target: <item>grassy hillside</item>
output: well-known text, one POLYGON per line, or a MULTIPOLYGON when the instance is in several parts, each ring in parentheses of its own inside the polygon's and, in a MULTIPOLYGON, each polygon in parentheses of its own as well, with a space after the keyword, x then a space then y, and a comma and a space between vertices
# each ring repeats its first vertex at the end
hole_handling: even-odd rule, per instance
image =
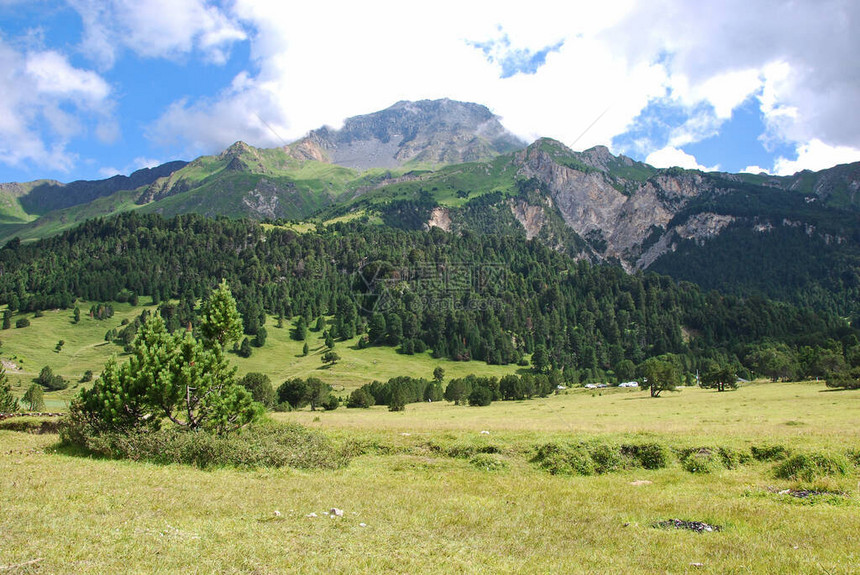
POLYGON ((663 470, 634 469, 594 476, 551 475, 531 462, 536 447, 551 441, 659 442, 672 447, 722 446, 748 451, 750 446, 779 445, 795 450, 821 449, 842 450, 860 441, 855 421, 860 417, 860 393, 823 391, 823 384, 750 385, 730 394, 690 389, 652 401, 639 392, 619 390, 601 395, 583 392, 524 402, 501 402, 486 408, 457 407, 442 403, 410 405, 405 413, 389 413, 382 408, 280 414, 279 419, 308 422, 354 456, 348 467, 335 471, 199 469, 77 457, 51 449, 57 437, 0 430, 0 474, 6 487, 0 493, 1 567, 17 572, 131 573, 156 572, 258 573, 381 572, 446 573, 852 573, 860 560, 857 546, 847 544, 860 534, 857 466, 846 475, 805 484, 773 477, 774 463, 751 460, 735 468, 690 474, 673 458, 663 470), (654 527, 659 522, 675 518, 720 526, 722 531, 702 533, 654 527), (788 489, 831 491, 831 495, 792 496, 788 489), (326 515, 333 506, 344 511, 342 518, 326 515))
POLYGON ((20 223, 16 225, 0 225, 0 243, 4 243, 13 237, 17 237, 22 240, 33 240, 51 236, 73 228, 90 219, 108 216, 139 208, 135 201, 140 192, 135 191, 120 191, 109 196, 97 199, 89 203, 79 205, 50 212, 36 219, 31 218, 25 223, 20 223))
MULTIPOLYGON (((135 318, 144 307, 134 308, 127 304, 113 304, 115 315, 106 321, 88 317, 90 302, 78 302, 82 313, 80 323, 74 325, 72 310, 47 311, 42 318, 31 313, 12 316, 12 329, 0 331, 0 356, 7 366, 7 371, 15 393, 20 397, 45 365, 72 382, 67 390, 45 393, 47 406, 52 409, 63 409, 76 390, 77 382, 88 369, 98 374, 111 355, 118 355, 121 362, 124 357, 122 346, 104 341, 105 334, 112 328, 121 329, 122 320, 135 318), (21 317, 27 317, 32 324, 28 328, 14 328, 15 322, 21 317), (59 340, 66 341, 61 352, 54 351, 59 340)), ((350 391, 374 380, 386 381, 393 377, 404 375, 431 379, 435 367, 442 366, 448 377, 462 377, 472 373, 500 377, 516 370, 517 366, 491 366, 481 362, 457 362, 432 358, 428 352, 409 356, 399 354, 391 347, 372 347, 362 350, 357 349, 358 338, 336 343, 335 351, 343 358, 333 366, 323 366, 321 359, 325 346, 320 333, 308 331, 309 355, 302 356, 303 342, 291 340, 289 322, 281 329, 274 326, 275 321, 270 319, 267 324, 268 338, 265 347, 254 349, 252 356, 246 359, 231 353, 229 359, 238 369, 239 376, 249 372, 260 372, 268 375, 276 387, 287 378, 314 376, 332 385, 337 393, 345 396, 350 391)))

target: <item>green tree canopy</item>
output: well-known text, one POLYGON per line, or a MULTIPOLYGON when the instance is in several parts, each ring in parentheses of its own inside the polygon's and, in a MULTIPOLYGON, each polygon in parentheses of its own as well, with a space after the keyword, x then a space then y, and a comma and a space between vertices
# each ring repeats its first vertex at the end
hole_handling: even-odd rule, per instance
POLYGON ((223 352, 223 343, 235 338, 235 309, 231 298, 223 297, 229 291, 223 281, 209 301, 206 337, 198 341, 189 330, 170 333, 158 312, 144 320, 132 345, 131 357, 127 363, 120 365, 113 358, 107 363, 103 372, 91 388, 82 390, 72 404, 71 411, 82 418, 94 431, 125 431, 136 428, 158 428, 165 419, 182 428, 194 431, 203 430, 224 434, 249 424, 262 414, 262 406, 254 401, 250 392, 235 382, 235 367, 231 367, 223 352), (233 307, 233 311, 226 309, 215 309, 219 306, 233 307))
POLYGON ((680 382, 680 371, 675 358, 667 354, 668 355, 650 358, 644 361, 639 367, 640 376, 647 385, 650 391, 651 397, 658 397, 662 391, 675 391, 680 382))
POLYGON ((18 411, 18 401, 12 393, 10 384, 4 367, 0 363, 0 413, 12 413, 18 411))
POLYGON ((704 388, 715 389, 721 392, 727 389, 737 389, 737 380, 736 371, 733 366, 716 362, 711 362, 705 369, 701 376, 700 386, 704 388))
POLYGON ((23 396, 22 400, 28 407, 28 411, 41 411, 45 409, 45 405, 43 391, 41 386, 35 383, 32 383, 23 396))
POLYGON ((264 374, 256 372, 249 372, 238 381, 239 384, 250 392, 254 400, 269 408, 274 405, 276 397, 275 391, 268 376, 264 374))
POLYGON ((241 338, 243 331, 242 319, 238 311, 237 306, 226 280, 222 280, 219 285, 202 305, 201 312, 200 332, 207 343, 214 342, 223 349, 228 343, 237 341, 241 338))

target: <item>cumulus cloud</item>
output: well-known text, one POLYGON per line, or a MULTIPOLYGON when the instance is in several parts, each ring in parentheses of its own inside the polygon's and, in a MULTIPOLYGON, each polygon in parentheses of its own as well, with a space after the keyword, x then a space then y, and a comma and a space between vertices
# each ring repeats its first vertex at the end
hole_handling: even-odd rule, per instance
POLYGON ((212 99, 175 102, 149 133, 158 141, 184 141, 190 150, 212 152, 238 138, 257 145, 281 145, 325 124, 337 126, 348 116, 379 110, 400 100, 447 97, 483 103, 500 115, 508 128, 526 138, 549 135, 581 148, 608 142, 613 134, 623 130, 648 101, 665 90, 660 68, 647 62, 630 66, 595 38, 596 31, 611 25, 624 15, 625 2, 609 2, 598 10, 585 3, 562 4, 541 0, 527 10, 506 1, 487 6, 442 0, 425 12, 406 11, 396 2, 345 3, 337 6, 337 18, 331 18, 332 6, 315 3, 286 6, 282 4, 238 0, 234 13, 249 30, 255 68, 212 99), (499 37, 500 26, 509 51, 487 53, 475 44, 499 37), (316 23, 326 22, 322 30, 316 23))
MULTIPOLYGON (((237 0, 232 13, 249 33, 255 69, 216 96, 201 101, 176 101, 150 132, 159 141, 184 142, 188 150, 212 152, 240 137, 258 145, 279 145, 324 124, 338 125, 347 116, 378 110, 402 99, 450 97, 487 104, 511 130, 528 139, 551 135, 578 149, 609 143, 642 120, 640 115, 656 102, 678 109, 684 117, 661 141, 645 138, 636 141, 640 155, 664 154, 717 135, 738 107, 757 98, 767 127, 761 142, 807 145, 815 136, 832 146, 860 147, 860 116, 845 117, 860 91, 860 74, 845 74, 848 56, 857 52, 860 35, 850 33, 860 7, 840 0, 788 3, 777 0, 696 4, 675 0, 647 2, 565 3, 537 1, 528 10, 509 2, 493 3, 493 8, 444 0, 425 12, 403 11, 396 2, 377 1, 336 5, 313 3, 286 7, 283 3, 237 0)), ((802 162, 813 157, 804 153, 795 161, 802 162)))
POLYGON ((702 100, 712 104, 716 127, 739 104, 752 96, 759 98, 768 129, 764 139, 800 145, 798 162, 813 158, 800 149, 816 138, 830 145, 860 149, 860 116, 845 112, 854 108, 860 88, 860 76, 854 56, 860 49, 860 37, 855 32, 860 13, 860 4, 843 0, 799 1, 767 0, 760 2, 733 0, 716 3, 691 3, 678 0, 655 0, 637 4, 624 21, 607 32, 607 37, 621 47, 629 59, 649 61, 659 58, 669 75, 670 96, 691 107, 702 100))
MULTIPOLYGON (((81 49, 106 71, 125 53, 184 62, 194 55, 215 63, 225 62, 238 42, 247 42, 252 60, 220 92, 196 99, 178 97, 147 129, 147 136, 170 153, 215 153, 239 138, 257 146, 283 145, 322 125, 338 126, 346 117, 382 109, 400 100, 447 97, 487 104, 512 131, 525 138, 555 137, 577 150, 604 143, 619 151, 688 167, 703 167, 682 148, 718 135, 740 106, 757 103, 766 128, 760 139, 766 150, 796 148, 797 158, 779 158, 771 172, 814 166, 828 156, 835 162, 860 150, 860 115, 851 113, 860 92, 860 75, 854 54, 860 53, 860 35, 856 34, 860 4, 843 0, 732 0, 694 3, 683 0, 607 0, 602 2, 534 0, 527 5, 503 0, 491 3, 440 0, 422 10, 391 0, 286 3, 272 0, 68 0, 82 16, 84 34, 81 49), (661 125, 658 136, 636 128, 664 120, 648 115, 672 109, 672 125, 661 125)), ((62 67, 62 55, 45 53, 28 78, 45 95, 57 84, 78 109, 87 109, 109 89, 96 73, 62 67), (59 74, 36 73, 51 67, 59 74)), ((83 129, 79 113, 63 105, 39 111, 56 134, 73 134, 83 129)), ((117 125, 103 120, 95 132, 105 141, 118 137, 117 125)))
POLYGON ((25 69, 27 74, 35 81, 37 90, 44 95, 59 95, 74 99, 79 99, 90 104, 101 102, 109 95, 110 88, 107 82, 96 73, 92 71, 77 69, 70 65, 66 57, 54 51, 46 51, 27 55, 25 69))
POLYGON ((150 58, 178 58, 198 49, 209 60, 215 63, 226 62, 232 43, 246 39, 246 33, 226 11, 215 3, 204 0, 148 0, 144 2, 137 0, 69 0, 70 4, 80 13, 84 26, 84 50, 105 68, 113 66, 122 48, 128 49, 139 55, 150 58))
POLYGON ((842 164, 860 161, 860 151, 854 148, 845 146, 831 146, 818 139, 814 139, 808 143, 797 146, 797 160, 791 160, 781 157, 776 160, 773 171, 777 175, 790 175, 805 169, 816 171, 828 168, 838 164, 842 164))
POLYGON ((653 152, 647 156, 645 162, 655 167, 660 168, 680 167, 686 169, 694 169, 709 172, 719 170, 719 166, 708 167, 701 165, 693 155, 689 154, 678 148, 671 146, 667 146, 659 150, 653 152))
POLYGON ((0 162, 17 167, 31 164, 52 169, 66 171, 73 167, 76 157, 69 149, 70 140, 85 133, 89 124, 94 122, 99 136, 108 139, 115 136, 111 86, 94 71, 73 67, 64 55, 54 51, 21 51, 0 39, 0 128, 0 162))

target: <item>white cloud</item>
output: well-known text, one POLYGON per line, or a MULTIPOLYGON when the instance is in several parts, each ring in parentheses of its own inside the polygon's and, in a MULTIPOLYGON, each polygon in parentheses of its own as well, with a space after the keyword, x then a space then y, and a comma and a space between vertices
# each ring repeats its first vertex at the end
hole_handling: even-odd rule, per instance
POLYGON ((99 169, 98 173, 100 177, 105 179, 110 178, 117 175, 121 175, 121 171, 113 167, 106 166, 99 169))
POLYGON ((150 58, 177 58, 188 54, 197 48, 208 60, 220 64, 227 60, 232 43, 246 39, 246 32, 215 3, 203 0, 68 0, 79 13, 84 23, 83 49, 106 68, 113 66, 122 48, 127 48, 139 55, 150 58))
POLYGON ((132 163, 133 167, 132 171, 141 170, 139 169, 156 167, 159 165, 163 163, 163 162, 157 159, 140 156, 135 158, 132 163))
MULTIPOLYGON (((860 147, 860 115, 846 112, 855 108, 860 86, 860 75, 855 55, 860 49, 860 36, 855 33, 860 13, 860 3, 835 0, 790 2, 779 0, 752 2, 745 0, 727 0, 717 3, 686 2, 682 0, 653 0, 639 3, 622 24, 606 33, 633 60, 653 61, 656 56, 664 63, 669 76, 672 96, 686 102, 705 101, 714 107, 716 119, 726 118, 737 105, 753 94, 758 96, 768 129, 765 141, 808 145, 815 137, 833 146, 860 147)), ((804 154, 799 161, 812 157, 804 154)))
POLYGON ((129 175, 138 170, 145 168, 154 168, 164 163, 161 160, 140 156, 133 159, 131 163, 125 167, 121 169, 116 168, 112 166, 106 166, 99 168, 98 173, 102 178, 107 178, 118 175, 129 175))
POLYGON ((27 73, 35 82, 37 90, 44 95, 55 95, 77 100, 89 104, 95 104, 103 101, 110 92, 110 86, 96 73, 91 71, 78 69, 70 65, 66 57, 54 51, 46 51, 27 55, 25 69, 27 73))
POLYGON ((114 122, 110 86, 97 73, 72 66, 64 56, 54 51, 40 51, 22 52, 0 39, 0 162, 15 167, 29 165, 68 172, 74 165, 77 155, 68 149, 70 141, 84 134, 91 123, 107 129, 106 136, 114 122))
POLYGON ((600 10, 587 3, 536 2, 528 12, 512 2, 493 3, 491 11, 485 6, 444 0, 425 11, 404 10, 397 2, 285 5, 281 3, 239 0, 234 11, 249 30, 256 73, 242 75, 213 99, 175 102, 149 132, 159 142, 184 142, 186 151, 213 152, 239 138, 256 145, 280 145, 325 124, 337 126, 347 117, 379 110, 399 100, 447 97, 483 103, 500 115, 508 128, 526 138, 551 135, 579 148, 608 143, 613 135, 624 130, 649 100, 665 92, 662 68, 646 62, 631 66, 595 37, 598 31, 622 18, 629 2, 610 2, 600 10), (534 52, 563 41, 558 50, 547 54, 545 63, 533 74, 501 78, 501 66, 469 43, 497 37, 500 26, 515 47, 534 52))
POLYGON ((648 155, 645 162, 655 167, 660 168, 680 167, 686 169, 695 169, 707 172, 715 171, 719 171, 719 166, 708 167, 700 165, 694 156, 672 146, 667 146, 648 155))
MULTIPOLYGON (((550 135, 577 149, 606 143, 631 129, 638 115, 653 102, 668 103, 684 116, 662 142, 637 136, 637 153, 702 167, 679 148, 716 135, 741 104, 757 100, 767 128, 761 139, 767 149, 787 144, 798 149, 797 159, 780 159, 774 171, 812 166, 821 158, 847 156, 843 149, 860 149, 860 114, 852 113, 860 92, 860 34, 856 34, 860 3, 843 0, 690 2, 686 0, 608 0, 604 2, 533 0, 525 10, 521 1, 471 2, 440 0, 424 8, 389 0, 298 2, 263 0, 68 0, 80 14, 84 25, 83 51, 107 70, 126 53, 185 62, 198 54, 211 63, 224 63, 237 42, 248 41, 251 57, 248 67, 218 93, 197 99, 177 98, 146 131, 150 138, 172 152, 215 153, 239 138, 260 146, 283 145, 324 124, 337 125, 346 117, 379 110, 399 100, 447 97, 487 104, 511 130, 528 139, 550 135), (500 58, 490 59, 472 43, 503 37, 523 55, 558 46, 532 74, 515 74, 503 79, 500 58)), ((37 112, 57 135, 65 138, 86 128, 84 118, 96 104, 109 100, 111 89, 98 74, 72 67, 59 53, 41 51, 30 78, 41 95, 54 95, 37 112), (75 102, 72 111, 57 101, 75 102)), ((95 132, 103 142, 118 138, 117 123, 100 119, 95 132)), ((34 122, 26 115, 3 122, 34 122)), ((43 155, 66 148, 45 146, 43 155)), ((0 112, 13 104, 0 103, 0 112)))
POLYGON ((239 19, 249 35, 256 70, 244 74, 227 89, 204 101, 176 101, 149 132, 160 142, 182 143, 185 151, 213 152, 239 138, 257 145, 279 145, 324 124, 338 125, 344 118, 385 108, 399 99, 447 97, 484 103, 501 116, 509 129, 529 139, 539 136, 555 137, 578 149, 611 142, 612 138, 627 131, 649 103, 664 100, 687 111, 684 122, 674 128, 666 142, 643 143, 643 156, 664 147, 677 148, 714 136, 739 106, 757 97, 768 128, 762 142, 806 144, 822 130, 821 139, 831 144, 851 133, 860 147, 860 115, 840 123, 857 124, 852 131, 833 122, 833 113, 843 116, 860 89, 860 74, 835 74, 853 63, 851 47, 858 42, 848 26, 859 9, 837 0, 825 0, 825 5, 770 0, 760 4, 731 0, 726 4, 693 4, 679 0, 621 1, 602 3, 537 1, 526 12, 518 2, 496 2, 491 6, 442 0, 430 11, 403 10, 399 3, 383 1, 290 5, 272 1, 237 0, 231 15, 239 19), (518 74, 502 79, 500 63, 470 44, 502 36, 527 53, 562 43, 533 74, 518 74), (831 95, 818 96, 801 85, 813 79, 825 82, 831 95))
POLYGON ((832 146, 814 138, 811 142, 797 146, 797 160, 791 160, 781 157, 776 160, 773 171, 777 175, 791 175, 804 169, 816 171, 842 164, 860 161, 860 149, 844 146, 832 146))

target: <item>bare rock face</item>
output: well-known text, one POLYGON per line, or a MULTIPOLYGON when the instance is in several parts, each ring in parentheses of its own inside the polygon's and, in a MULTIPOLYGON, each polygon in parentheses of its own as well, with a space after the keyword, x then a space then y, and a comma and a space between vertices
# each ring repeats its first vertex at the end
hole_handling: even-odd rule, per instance
POLYGON ((451 228, 452 221, 450 216, 450 212, 448 208, 438 207, 432 210, 430 219, 427 224, 427 229, 437 227, 444 231, 449 232, 451 228))
POLYGON ((532 239, 538 235, 546 223, 546 215, 542 207, 529 204, 522 200, 511 200, 510 204, 513 215, 525 229, 527 239, 532 239))
POLYGON ((485 106, 443 99, 413 102, 401 101, 382 111, 347 119, 341 129, 337 130, 327 127, 312 131, 308 136, 289 146, 290 154, 295 158, 330 162, 353 169, 394 168, 411 161, 433 164, 446 164, 479 161, 522 148, 526 144, 505 129, 500 122, 485 106))
POLYGON ((264 178, 258 182, 254 190, 247 192, 242 199, 243 204, 249 209, 252 214, 258 217, 274 219, 278 217, 279 195, 282 191, 281 188, 264 178))
MULTIPOLYGON (((644 181, 626 180, 610 174, 609 165, 633 166, 633 162, 628 158, 612 156, 605 147, 596 147, 580 154, 570 151, 557 142, 551 142, 552 154, 540 141, 515 155, 519 177, 536 179, 545 186, 567 225, 588 242, 599 257, 617 259, 628 269, 642 269, 671 248, 671 241, 653 243, 648 249, 648 257, 642 257, 643 246, 652 234, 665 232, 676 213, 690 200, 709 188, 710 184, 699 174, 685 171, 677 174, 658 173, 644 181)), ((680 237, 688 238, 717 233, 730 222, 714 219, 691 222, 680 237)), ((522 206, 513 210, 521 224, 525 218, 526 209, 522 206)))

